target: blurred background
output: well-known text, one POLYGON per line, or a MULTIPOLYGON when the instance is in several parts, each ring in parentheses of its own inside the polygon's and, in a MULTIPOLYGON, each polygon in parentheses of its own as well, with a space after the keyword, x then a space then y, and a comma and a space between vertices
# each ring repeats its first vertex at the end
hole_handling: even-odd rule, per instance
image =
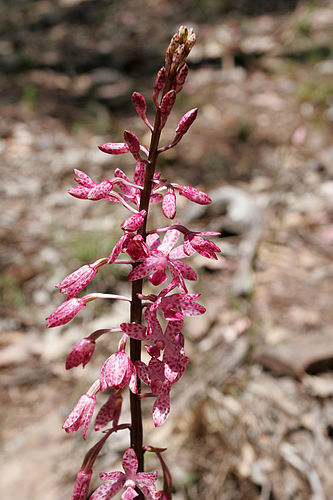
MULTIPOLYGON (((98 182, 111 176, 117 166, 131 174, 134 164, 129 156, 111 157, 98 151, 97 144, 122 140, 123 128, 130 128, 148 145, 149 135, 133 109, 130 97, 134 90, 141 92, 149 103, 156 71, 161 67, 168 41, 180 24, 195 27, 197 42, 189 60, 190 74, 161 141, 169 141, 180 116, 193 107, 201 109, 196 121, 179 146, 160 157, 159 168, 168 179, 209 191, 214 199, 213 207, 192 207, 189 201, 179 200, 178 217, 192 228, 221 231, 222 258, 217 263, 197 256, 192 262, 200 277, 190 290, 201 292, 207 315, 186 321, 186 350, 191 360, 186 373, 172 391, 171 415, 162 429, 153 429, 150 399, 144 402, 145 444, 168 447, 165 457, 174 476, 174 499, 209 500, 323 500, 333 498, 333 336, 332 332, 333 216, 333 143, 333 5, 332 1, 167 0, 35 0, 0 1, 0 128, 1 180, 0 217, 1 369, 0 410, 1 423, 0 488, 9 499, 58 500, 71 498, 73 482, 85 453, 98 440, 91 429, 85 443, 79 434, 68 435, 60 428, 77 400, 97 377, 103 360, 115 349, 117 338, 101 339, 89 366, 66 373, 63 362, 75 342, 98 328, 114 328, 129 317, 127 304, 92 303, 68 325, 46 331, 44 318, 63 301, 53 286, 77 267, 107 255, 120 235, 119 223, 126 213, 108 202, 91 203, 71 198, 66 192, 73 184, 73 168, 83 170, 98 182)), ((87 291, 128 294, 125 271, 113 266, 101 270, 87 291)), ((127 433, 122 431, 105 446, 95 471, 108 471, 118 467, 122 452, 128 445, 127 433)), ((147 457, 147 469, 159 467, 153 457, 147 457)), ((126 401, 122 421, 129 419, 126 401)), ((100 483, 95 473, 93 485, 100 483)))

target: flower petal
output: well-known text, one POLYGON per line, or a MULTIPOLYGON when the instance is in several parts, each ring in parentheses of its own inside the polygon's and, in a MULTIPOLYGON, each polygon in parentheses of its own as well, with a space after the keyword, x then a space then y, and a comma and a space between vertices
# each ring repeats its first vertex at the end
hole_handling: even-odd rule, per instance
POLYGON ((142 341, 147 340, 147 335, 146 330, 147 330, 145 326, 141 324, 135 323, 121 323, 120 327, 124 333, 126 333, 129 337, 142 341))
POLYGON ((138 460, 134 450, 132 448, 128 448, 125 452, 123 456, 122 463, 124 471, 127 477, 127 478, 131 478, 132 476, 136 474, 138 466, 138 460))
POLYGON ((108 482, 98 487, 93 493, 90 498, 90 500, 109 500, 114 497, 117 493, 122 487, 122 478, 120 478, 117 482, 111 483, 113 482, 108 482))
POLYGON ((155 257, 147 257, 143 263, 137 266, 131 271, 127 277, 128 282, 129 281, 133 281, 144 278, 144 277, 148 276, 158 263, 159 259, 155 257))
POLYGON ((159 250, 167 255, 168 255, 171 250, 177 242, 179 238, 180 234, 180 232, 176 229, 172 229, 167 231, 166 232, 163 241, 159 248, 159 250))
POLYGON ((153 419, 155 427, 158 427, 164 424, 169 414, 170 410, 170 401, 169 394, 160 394, 156 400, 153 406, 153 419))

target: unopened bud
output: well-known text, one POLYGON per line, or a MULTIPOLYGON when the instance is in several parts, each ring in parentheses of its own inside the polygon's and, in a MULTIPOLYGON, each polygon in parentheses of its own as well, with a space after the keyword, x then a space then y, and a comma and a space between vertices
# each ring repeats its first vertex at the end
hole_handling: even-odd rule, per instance
POLYGON ((194 32, 192 31, 191 35, 190 33, 185 43, 185 56, 186 58, 192 49, 196 41, 196 36, 194 32))
POLYGON ((186 113, 180 120, 177 127, 176 132, 176 134, 183 135, 187 132, 189 128, 192 124, 196 118, 198 110, 199 109, 195 108, 186 113))
POLYGON ((176 92, 177 93, 181 91, 182 89, 188 74, 188 68, 187 64, 184 64, 178 72, 177 72, 174 85, 174 89, 176 92))
POLYGON ((188 34, 188 28, 184 26, 180 26, 178 30, 179 43, 181 44, 185 42, 187 40, 188 34))
POLYGON ((176 69, 181 66, 181 65, 184 61, 186 56, 185 53, 185 45, 183 44, 181 44, 174 53, 172 60, 171 70, 172 69, 178 70, 176 69))
POLYGON ((175 217, 176 211, 176 197, 173 188, 169 188, 167 194, 164 196, 162 206, 162 210, 164 214, 167 218, 172 219, 175 217))
POLYGON ((134 214, 123 222, 121 226, 122 229, 128 231, 135 231, 137 230, 143 225, 146 214, 146 210, 141 210, 138 214, 134 214))
POLYGON ((114 154, 114 155, 126 153, 130 150, 127 144, 123 143, 104 143, 106 144, 99 145, 98 148, 102 151, 109 154, 114 154))
POLYGON ((126 130, 124 132, 124 139, 129 150, 133 155, 137 155, 140 150, 140 143, 138 138, 132 131, 126 130))
POLYGON ((168 72, 171 66, 172 59, 173 53, 170 48, 169 46, 166 52, 164 67, 166 71, 167 72, 168 72))
POLYGON ((140 93, 136 92, 135 91, 132 95, 132 101, 139 116, 143 119, 145 119, 146 115, 146 102, 144 98, 140 93))
POLYGON ((182 195, 191 201, 202 205, 210 204, 212 201, 210 197, 205 193, 193 187, 189 186, 181 186, 178 194, 182 195))
POLYGON ((175 102, 176 96, 176 92, 173 90, 171 90, 165 94, 161 102, 160 108, 161 114, 160 125, 160 129, 162 129, 163 128, 172 109, 175 102))
POLYGON ((166 71, 164 67, 162 67, 158 72, 156 78, 154 86, 153 96, 153 100, 155 97, 155 100, 158 96, 161 90, 164 88, 166 81, 167 76, 166 75, 166 71))

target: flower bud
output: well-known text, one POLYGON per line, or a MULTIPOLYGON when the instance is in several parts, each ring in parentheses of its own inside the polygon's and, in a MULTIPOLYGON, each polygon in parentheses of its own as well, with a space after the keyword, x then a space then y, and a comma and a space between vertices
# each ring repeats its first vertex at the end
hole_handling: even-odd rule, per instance
POLYGON ((185 56, 186 58, 192 49, 196 41, 196 36, 192 29, 191 30, 191 34, 190 32, 185 43, 185 56))
POLYGON ((169 72, 172 60, 173 54, 173 52, 171 46, 169 46, 166 52, 165 60, 164 65, 164 69, 165 67, 166 72, 169 72))
POLYGON ((173 188, 169 188, 167 194, 164 196, 162 204, 162 210, 164 214, 167 218, 172 219, 175 217, 176 213, 176 197, 173 188))
POLYGON ((154 98, 156 99, 158 96, 161 90, 164 88, 166 81, 167 76, 166 75, 166 71, 164 67, 162 67, 158 72, 156 78, 154 86, 153 97, 154 98))
POLYGON ((161 114, 160 124, 159 128, 161 129, 163 128, 172 109, 175 102, 176 96, 176 92, 173 90, 171 90, 165 94, 161 102, 160 108, 161 114))
POLYGON ((193 187, 189 186, 181 186, 179 190, 179 194, 196 203, 204 205, 209 204, 212 202, 211 198, 205 193, 200 191, 197 189, 193 187))
POLYGON ((66 371, 81 364, 84 366, 89 362, 93 354, 95 347, 95 341, 87 337, 80 340, 74 347, 70 353, 67 357, 65 367, 66 365, 66 371))
POLYGON ((92 281, 97 272, 97 268, 92 265, 84 265, 69 275, 56 285, 55 284, 56 288, 59 288, 60 293, 68 295, 68 298, 74 297, 76 295, 92 281))
POLYGON ((145 165, 142 161, 138 161, 136 165, 133 177, 133 181, 136 185, 141 186, 145 185, 144 184, 145 176, 145 165))
POLYGON ((186 39, 187 41, 188 33, 188 28, 184 26, 181 25, 178 30, 177 35, 178 35, 179 41, 180 44, 185 43, 186 39))
POLYGON ((131 231, 135 231, 139 229, 143 224, 145 219, 146 214, 146 210, 143 210, 139 212, 141 213, 134 214, 123 222, 121 226, 123 230, 131 231))
POLYGON ((69 298, 62 304, 46 318, 47 322, 47 327, 49 328, 58 326, 63 325, 70 321, 85 305, 86 307, 86 301, 82 298, 69 298))
POLYGON ((195 108, 186 113, 180 120, 176 129, 176 134, 183 135, 187 132, 189 128, 192 124, 196 118, 198 110, 199 109, 195 108))
POLYGON ((124 132, 124 139, 128 148, 131 153, 135 156, 139 153, 140 149, 140 143, 138 138, 132 131, 126 130, 124 132))
POLYGON ((114 155, 126 153, 130 150, 127 144, 123 143, 104 143, 106 144, 99 145, 98 148, 102 151, 109 154, 114 154, 114 155))
POLYGON ((140 93, 136 92, 135 91, 132 95, 132 101, 139 116, 143 119, 145 119, 146 115, 146 102, 144 98, 140 93))
POLYGON ((183 44, 181 44, 176 50, 172 58, 172 62, 171 69, 177 70, 177 68, 181 66, 184 61, 186 56, 185 53, 185 45, 183 44))
POLYGON ((187 64, 184 64, 178 72, 177 72, 174 85, 174 89, 178 94, 182 89, 188 74, 188 68, 187 64))

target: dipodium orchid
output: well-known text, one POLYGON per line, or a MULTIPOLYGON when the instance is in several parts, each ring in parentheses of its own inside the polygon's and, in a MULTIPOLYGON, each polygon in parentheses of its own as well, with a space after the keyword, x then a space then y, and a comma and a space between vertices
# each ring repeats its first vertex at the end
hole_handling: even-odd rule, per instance
POLYGON ((188 73, 186 59, 195 42, 195 33, 182 25, 172 38, 166 53, 164 66, 157 72, 152 99, 156 109, 153 126, 147 117, 146 99, 139 93, 134 91, 132 99, 136 112, 151 132, 150 147, 144 146, 134 132, 125 129, 123 142, 108 142, 98 147, 103 153, 115 155, 131 154, 136 162, 132 180, 118 167, 111 178, 97 182, 81 170, 75 170, 76 184, 68 193, 77 198, 93 201, 102 200, 120 204, 130 212, 120 225, 123 234, 108 256, 81 267, 67 276, 56 287, 68 298, 47 319, 47 327, 54 327, 66 324, 90 301, 100 298, 129 301, 130 305, 130 320, 117 327, 98 330, 78 341, 66 358, 66 370, 89 363, 93 355, 96 343, 104 334, 122 333, 116 353, 111 353, 102 366, 99 378, 79 400, 63 425, 66 432, 75 432, 81 428, 85 439, 92 419, 97 397, 107 391, 109 396, 96 415, 94 430, 99 431, 111 422, 113 426, 87 453, 76 479, 72 500, 87 500, 95 461, 105 442, 113 432, 123 429, 130 429, 130 446, 123 454, 123 471, 101 473, 100 478, 105 482, 92 493, 91 499, 111 499, 123 488, 122 499, 143 498, 154 499, 163 498, 168 500, 172 498, 172 483, 170 471, 161 455, 163 450, 143 445, 141 405, 145 398, 153 397, 153 421, 156 427, 163 425, 170 412, 170 391, 183 374, 189 361, 186 355, 182 330, 185 317, 201 315, 206 309, 196 301, 201 294, 188 292, 186 281, 195 281, 197 276, 194 270, 182 260, 196 254, 215 260, 220 250, 216 244, 205 238, 220 234, 212 231, 195 232, 175 221, 165 227, 147 230, 147 220, 151 204, 161 202, 162 212, 167 219, 173 220, 177 211, 177 194, 197 204, 208 204, 212 201, 207 194, 194 187, 168 181, 155 169, 159 155, 178 144, 197 117, 197 109, 191 109, 180 118, 173 140, 165 146, 158 146, 162 131, 174 106, 178 94, 182 89, 188 73), (94 278, 99 269, 114 264, 133 266, 126 279, 133 284, 131 297, 99 293, 76 297, 94 278), (156 490, 157 472, 144 472, 144 451, 154 452, 162 465, 163 485, 161 492, 156 490), (117 425, 122 411, 123 392, 129 387, 131 422, 117 425), (143 282, 146 277, 153 287, 162 286, 156 293, 143 294, 143 282), (150 359, 146 365, 141 359, 142 342, 150 359), (121 254, 128 254, 125 259, 119 258, 121 254), (144 392, 141 384, 150 388, 144 392), (161 318, 166 326, 162 327, 161 318))

